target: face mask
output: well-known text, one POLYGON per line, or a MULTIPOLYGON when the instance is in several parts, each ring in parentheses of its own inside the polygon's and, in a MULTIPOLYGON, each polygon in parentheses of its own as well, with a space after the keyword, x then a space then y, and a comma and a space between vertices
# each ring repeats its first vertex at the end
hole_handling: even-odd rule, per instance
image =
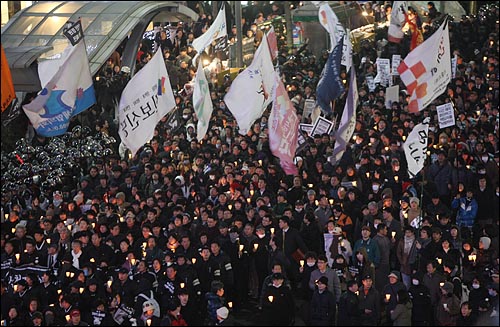
POLYGON ((226 108, 225 105, 220 105, 219 108, 223 110, 226 108))
POLYGON ((221 144, 216 144, 216 148, 218 149, 221 148, 221 144))
POLYGON ((257 234, 258 238, 261 239, 265 237, 265 234, 257 234))
POLYGON ((482 156, 482 160, 483 162, 487 162, 488 160, 488 156, 482 156))
POLYGON ((372 189, 375 193, 376 192, 379 190, 379 185, 375 184, 376 185, 372 185, 372 189))
POLYGON ((374 224, 375 229, 377 229, 377 228, 379 224, 374 224))
POLYGON ((295 210, 298 212, 300 212, 304 209, 302 208, 295 208, 295 210))
POLYGON ((315 262, 307 262, 307 266, 309 267, 313 267, 315 264, 315 262))
POLYGON ((361 166, 361 164, 357 164, 359 163, 355 164, 355 167, 357 171, 361 166))
POLYGON ((481 286, 480 285, 476 283, 474 283, 473 285, 472 283, 472 288, 477 289, 481 286))
POLYGON ((53 202, 54 206, 57 207, 64 201, 60 200, 54 199, 53 202))
POLYGON ((187 115, 183 115, 182 117, 183 119, 187 119, 190 117, 187 115))
POLYGON ((412 284, 416 286, 420 285, 419 284, 419 281, 417 280, 412 280, 412 284))
POLYGON ((86 277, 90 274, 89 273, 88 269, 83 269, 84 276, 86 277))
POLYGON ((279 288, 283 285, 281 284, 275 284, 273 281, 273 286, 277 288, 279 288))

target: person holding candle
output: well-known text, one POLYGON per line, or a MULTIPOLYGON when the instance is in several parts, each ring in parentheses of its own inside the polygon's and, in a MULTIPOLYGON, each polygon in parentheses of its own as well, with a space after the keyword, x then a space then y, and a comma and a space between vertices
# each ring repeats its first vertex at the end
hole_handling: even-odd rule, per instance
POLYGON ((284 326, 293 325, 295 318, 295 303, 294 298, 289 288, 284 285, 284 276, 280 273, 274 273, 272 276, 272 284, 263 294, 263 301, 264 319, 267 324, 271 326, 284 326))
POLYGON ((365 326, 374 326, 378 325, 380 317, 381 308, 380 307, 380 293, 373 287, 373 280, 371 275, 366 275, 362 277, 362 285, 359 291, 359 305, 358 307, 361 311, 361 320, 360 325, 365 326))
POLYGON ((234 288, 234 274, 232 265, 231 260, 228 254, 224 253, 221 249, 220 243, 216 240, 212 240, 210 245, 211 249, 212 257, 217 264, 220 270, 220 281, 225 285, 226 293, 226 299, 229 301, 233 301, 235 297, 233 292, 234 288))
POLYGON ((381 257, 379 266, 375 269, 375 288, 380 292, 382 292, 384 287, 388 282, 388 275, 390 271, 390 259, 392 247, 394 247, 395 241, 394 237, 389 238, 388 229, 385 223, 380 223, 377 227, 377 234, 373 237, 373 241, 376 242, 380 250, 381 257))
POLYGON ((354 280, 349 280, 347 283, 347 288, 346 292, 342 293, 338 306, 337 326, 359 326, 361 322, 360 316, 363 312, 359 307, 359 296, 358 283, 354 280))
POLYGON ((406 291, 406 287, 400 280, 400 275, 398 271, 390 271, 392 272, 388 275, 389 283, 385 285, 381 293, 380 293, 383 297, 383 302, 385 305, 386 317, 387 321, 390 325, 392 321, 391 315, 391 311, 395 310, 398 303, 398 292, 402 290, 406 291))
POLYGON ((409 288, 411 284, 411 275, 419 268, 417 267, 418 251, 416 245, 417 241, 415 235, 414 229, 410 226, 406 226, 404 229, 404 237, 399 240, 396 251, 398 261, 401 267, 400 270, 402 274, 402 281, 407 288, 409 288))
POLYGON ((454 287, 451 282, 445 282, 443 286, 439 288, 441 293, 440 298, 437 304, 436 311, 436 323, 440 326, 454 326, 460 312, 460 301, 457 296, 453 293, 454 287))
MULTIPOLYGON (((432 317, 434 319, 436 311, 436 307, 441 297, 442 293, 440 289, 440 284, 444 283, 445 279, 443 275, 437 271, 437 267, 438 263, 434 260, 432 260, 427 263, 426 268, 426 273, 423 278, 422 284, 428 288, 431 298, 431 305, 434 310, 432 317)), ((429 322, 431 326, 434 324, 434 320, 432 320, 429 322)))

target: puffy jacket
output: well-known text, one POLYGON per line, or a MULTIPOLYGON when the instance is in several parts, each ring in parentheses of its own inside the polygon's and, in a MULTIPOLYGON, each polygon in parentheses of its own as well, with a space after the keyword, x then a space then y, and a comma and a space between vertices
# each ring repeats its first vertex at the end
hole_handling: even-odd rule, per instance
POLYGON ((470 202, 464 197, 458 199, 454 199, 451 204, 453 209, 458 209, 456 220, 458 227, 467 227, 471 228, 473 225, 477 215, 478 207, 477 201, 473 198, 470 202))
POLYGON ((333 294, 325 288, 325 291, 321 293, 317 289, 313 294, 310 306, 311 321, 311 325, 318 326, 331 326, 335 323, 336 307, 336 301, 333 294))

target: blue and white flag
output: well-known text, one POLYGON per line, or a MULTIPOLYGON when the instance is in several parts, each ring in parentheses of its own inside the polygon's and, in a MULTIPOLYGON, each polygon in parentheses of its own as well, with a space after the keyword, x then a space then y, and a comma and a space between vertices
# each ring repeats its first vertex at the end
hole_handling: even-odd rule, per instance
POLYGON ((354 132, 356 124, 356 110, 358 103, 358 96, 356 74, 355 70, 353 65, 351 71, 350 84, 348 94, 345 105, 344 109, 338 129, 335 134, 335 144, 332 155, 334 156, 336 163, 340 160, 347 147, 347 145, 354 132))
POLYGON ((317 86, 317 103, 320 107, 322 111, 328 114, 332 112, 331 102, 340 96, 345 90, 340 77, 340 69, 343 45, 343 38, 342 36, 333 51, 331 52, 323 70, 317 86))
POLYGON ((53 69, 54 73, 50 79, 45 83, 46 75, 40 75, 43 88, 35 99, 30 103, 23 106, 24 111, 30 120, 38 134, 48 137, 58 136, 64 134, 69 126, 70 118, 80 113, 96 103, 95 93, 90 72, 88 60, 84 42, 80 42, 74 46, 70 45, 63 55, 63 61, 62 59, 49 64, 54 68, 54 63, 59 65, 58 69, 53 69))

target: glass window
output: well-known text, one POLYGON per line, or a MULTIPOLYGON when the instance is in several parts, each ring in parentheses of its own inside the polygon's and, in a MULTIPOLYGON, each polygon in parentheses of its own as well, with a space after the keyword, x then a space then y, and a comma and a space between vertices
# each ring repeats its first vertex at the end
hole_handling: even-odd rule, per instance
POLYGON ((48 13, 58 6, 63 3, 62 1, 58 1, 52 2, 46 1, 48 2, 43 2, 37 3, 29 8, 28 8, 26 12, 33 13, 42 13, 46 14, 48 13))
POLYGON ((96 17, 95 15, 91 15, 83 16, 78 12, 69 19, 69 20, 73 21, 77 21, 79 17, 81 20, 82 27, 84 31, 84 34, 89 25, 94 21, 96 17))
POLYGON ((97 49, 104 40, 106 38, 103 36, 85 36, 84 41, 85 41, 86 49, 88 56, 90 57, 93 52, 97 50, 97 49))
POLYGON ((78 10, 86 3, 83 2, 69 2, 58 8, 53 12, 56 14, 72 14, 76 12, 78 10))
POLYGON ((117 19, 116 15, 112 15, 110 14, 104 15, 100 15, 89 25, 85 31, 85 35, 107 35, 113 28, 115 24, 119 22, 117 19))
POLYGON ((20 46, 46 46, 48 42, 53 36, 51 35, 48 35, 44 36, 29 36, 22 42, 20 46))
POLYGON ((110 3, 106 2, 90 2, 92 3, 87 3, 85 7, 82 8, 77 12, 82 14, 89 13, 102 13, 109 5, 110 7, 110 3))
POLYGON ((127 12, 132 8, 139 2, 135 1, 122 1, 120 2, 115 2, 105 10, 104 9, 103 13, 109 13, 122 14, 127 12))
POLYGON ((53 40, 50 45, 54 48, 46 52, 39 57, 42 59, 47 58, 53 56, 57 54, 61 54, 64 50, 69 44, 69 40, 66 37, 62 36, 63 37, 58 37, 53 40))
MULTIPOLYGON (((38 24, 44 17, 42 16, 20 16, 8 29, 6 32, 8 34, 17 34, 28 35, 38 24)), ((2 40, 5 34, 6 33, 2 33, 2 40)))
POLYGON ((16 47, 24 40, 24 36, 18 35, 10 35, 2 34, 1 39, 2 45, 6 48, 16 47))
POLYGON ((50 36, 56 35, 58 31, 62 28, 64 24, 68 21, 69 17, 65 16, 51 16, 46 19, 33 33, 30 34, 35 35, 52 35, 50 36))

